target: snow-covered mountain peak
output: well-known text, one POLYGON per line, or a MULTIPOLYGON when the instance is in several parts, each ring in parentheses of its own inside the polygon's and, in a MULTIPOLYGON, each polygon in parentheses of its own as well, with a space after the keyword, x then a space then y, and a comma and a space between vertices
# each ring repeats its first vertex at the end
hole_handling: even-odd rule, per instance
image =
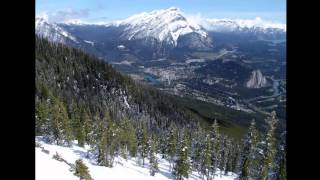
POLYGON ((179 8, 173 7, 167 8, 169 9, 156 10, 149 12, 144 12, 130 17, 122 21, 118 21, 117 24, 121 26, 125 26, 125 31, 124 35, 128 40, 135 39, 140 39, 148 37, 153 37, 162 42, 162 40, 175 46, 177 45, 177 41, 180 35, 184 35, 190 33, 196 33, 205 38, 207 37, 206 31, 199 25, 188 20, 182 13, 179 8))
POLYGON ((77 43, 78 42, 76 38, 68 32, 66 31, 56 23, 49 23, 47 19, 43 17, 36 17, 36 21, 35 25, 36 33, 37 34, 40 36, 42 36, 48 38, 50 41, 64 43, 68 39, 72 41, 77 43))
POLYGON ((274 30, 286 32, 286 24, 281 23, 277 23, 269 21, 262 20, 262 19, 258 17, 254 19, 233 19, 235 20, 229 19, 214 19, 216 18, 210 19, 202 19, 199 23, 208 30, 213 31, 231 31, 229 32, 240 30, 246 30, 250 29, 253 30, 266 31, 272 29, 274 30))
POLYGON ((35 22, 36 28, 39 26, 46 24, 48 24, 47 19, 43 17, 36 17, 36 21, 35 22))

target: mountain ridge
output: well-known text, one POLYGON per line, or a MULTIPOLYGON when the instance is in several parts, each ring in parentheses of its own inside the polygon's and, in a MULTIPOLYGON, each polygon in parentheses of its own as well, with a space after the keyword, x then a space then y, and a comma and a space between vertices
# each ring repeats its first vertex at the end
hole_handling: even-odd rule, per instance
POLYGON ((58 42, 63 42, 61 37, 68 36, 71 40, 76 42, 76 38, 61 26, 93 26, 91 25, 106 27, 117 27, 121 33, 120 39, 130 41, 140 39, 148 39, 153 38, 160 44, 166 44, 172 48, 178 47, 179 39, 185 35, 194 34, 197 36, 198 43, 200 48, 206 47, 210 47, 212 39, 208 36, 208 32, 230 32, 237 33, 241 32, 257 34, 274 34, 279 33, 286 34, 286 24, 275 23, 264 21, 260 18, 257 18, 253 20, 240 20, 204 18, 193 18, 187 15, 178 8, 174 7, 171 7, 167 9, 154 10, 149 12, 144 12, 133 15, 125 19, 102 24, 73 22, 71 21, 64 23, 49 22, 47 18, 36 17, 36 33, 43 35, 58 42))

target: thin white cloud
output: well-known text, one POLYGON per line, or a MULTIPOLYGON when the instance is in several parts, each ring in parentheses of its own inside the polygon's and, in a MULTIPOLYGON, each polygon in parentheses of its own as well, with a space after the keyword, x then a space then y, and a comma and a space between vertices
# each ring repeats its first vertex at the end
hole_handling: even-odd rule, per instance
POLYGON ((88 9, 75 10, 71 9, 63 9, 65 10, 49 11, 45 11, 36 16, 39 17, 46 19, 49 22, 62 22, 66 23, 75 22, 83 22, 83 20, 89 17, 90 10, 88 9))

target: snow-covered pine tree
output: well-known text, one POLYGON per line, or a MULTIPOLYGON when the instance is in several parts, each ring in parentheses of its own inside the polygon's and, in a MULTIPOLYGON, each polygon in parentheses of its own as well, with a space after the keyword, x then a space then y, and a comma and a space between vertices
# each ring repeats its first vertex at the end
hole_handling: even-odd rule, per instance
POLYGON ((276 169, 276 180, 286 180, 286 132, 285 132, 283 133, 282 133, 278 149, 278 158, 276 164, 278 164, 277 168, 276 169))
POLYGON ((276 142, 275 133, 276 127, 278 120, 277 120, 275 111, 274 110, 271 114, 271 115, 267 120, 268 127, 268 131, 265 137, 262 156, 262 163, 259 174, 258 179, 261 180, 265 180, 268 176, 269 170, 273 167, 274 157, 274 156, 276 152, 275 144, 276 142))
POLYGON ((235 153, 233 145, 233 139, 227 139, 226 145, 227 149, 226 159, 225 168, 224 167, 225 171, 224 173, 226 176, 228 172, 232 172, 232 166, 233 158, 234 154, 232 153, 235 153))
POLYGON ((81 115, 80 112, 79 107, 78 109, 77 104, 72 101, 71 106, 69 112, 71 109, 71 115, 73 130, 74 136, 77 141, 79 146, 83 147, 85 142, 85 134, 84 129, 81 122, 80 115, 81 115))
POLYGON ((225 169, 226 155, 226 137, 223 135, 221 135, 220 148, 219 155, 220 153, 220 160, 218 166, 218 167, 220 171, 220 176, 221 176, 225 169))
POLYGON ((153 176, 159 171, 158 162, 158 160, 156 156, 157 150, 156 152, 157 146, 157 144, 155 139, 153 138, 149 138, 149 143, 148 143, 150 147, 148 148, 150 148, 149 155, 150 171, 150 175, 153 176))
POLYGON ((91 117, 92 119, 90 112, 89 112, 84 109, 82 109, 82 116, 81 116, 83 124, 83 128, 85 136, 85 142, 90 145, 93 143, 93 123, 91 117))
POLYGON ((109 110, 106 110, 104 114, 103 120, 106 124, 106 129, 108 141, 107 144, 107 152, 108 154, 107 159, 109 167, 113 167, 113 165, 114 159, 117 154, 119 146, 120 129, 113 120, 110 115, 110 114, 109 110))
POLYGON ((257 143, 258 133, 255 126, 255 122, 253 119, 252 121, 247 134, 245 138, 244 143, 243 149, 241 153, 241 157, 240 162, 241 160, 240 167, 240 171, 241 171, 238 178, 240 180, 248 180, 249 178, 252 174, 250 170, 253 159, 253 155, 255 151, 257 143))
POLYGON ((120 154, 126 161, 128 157, 128 132, 126 130, 128 125, 128 121, 127 118, 125 118, 121 121, 120 122, 120 130, 119 134, 120 154))
POLYGON ((76 131, 75 129, 76 133, 75 131, 76 134, 75 135, 78 142, 78 145, 81 147, 83 147, 85 142, 85 134, 84 129, 80 121, 80 118, 76 118, 76 131))
POLYGON ((201 172, 201 162, 202 158, 201 157, 204 149, 204 145, 207 139, 206 140, 206 135, 203 135, 201 130, 198 128, 194 131, 192 141, 191 154, 192 168, 200 172, 201 172))
POLYGON ((37 94, 36 92, 35 102, 35 111, 36 135, 41 135, 45 137, 49 137, 50 133, 50 122, 51 120, 49 116, 49 107, 50 103, 49 98, 51 96, 51 92, 50 94, 49 90, 45 84, 40 82, 36 82, 36 90, 37 94))
POLYGON ((202 175, 207 177, 207 180, 211 179, 210 178, 210 174, 212 162, 212 161, 211 157, 212 153, 211 147, 212 149, 211 143, 211 139, 209 134, 206 135, 206 136, 204 145, 202 151, 199 156, 200 160, 200 171, 202 175))
POLYGON ((211 167, 211 171, 213 176, 214 176, 217 168, 221 159, 220 148, 219 146, 220 142, 220 138, 219 127, 216 119, 212 125, 211 132, 211 146, 212 144, 211 151, 212 149, 211 156, 211 163, 212 161, 211 167))
POLYGON ((90 176, 88 168, 83 162, 81 159, 77 159, 79 160, 76 160, 75 165, 75 171, 74 175, 78 176, 80 179, 81 180, 92 180, 91 176, 90 176))
POLYGON ((39 99, 41 100, 36 100, 35 113, 36 131, 36 135, 41 135, 45 136, 49 135, 49 130, 50 124, 48 104, 45 100, 43 100, 39 99))
POLYGON ((98 164, 104 166, 108 167, 109 166, 108 157, 107 147, 108 141, 108 137, 107 130, 102 122, 99 123, 100 128, 98 129, 100 129, 99 133, 100 139, 98 146, 98 164))
POLYGON ((126 124, 124 130, 126 133, 126 139, 127 139, 126 141, 129 153, 131 157, 135 157, 137 153, 137 139, 136 132, 131 122, 127 119, 125 120, 126 124))
POLYGON ((284 145, 282 152, 281 151, 281 156, 279 164, 279 168, 277 173, 276 180, 285 180, 287 179, 286 164, 286 148, 284 145))
POLYGON ((177 136, 178 138, 177 130, 175 126, 172 126, 169 132, 168 138, 168 142, 167 153, 169 157, 170 169, 171 170, 172 170, 174 159, 176 155, 177 143, 177 136))
POLYGON ((178 180, 182 180, 183 176, 184 178, 188 178, 190 169, 190 164, 188 156, 188 150, 189 152, 188 145, 188 136, 186 135, 183 136, 181 144, 179 147, 178 152, 179 152, 175 165, 173 169, 173 174, 174 178, 178 180))
POLYGON ((142 121, 141 126, 138 132, 138 146, 139 158, 143 159, 142 160, 142 165, 144 166, 145 162, 144 164, 145 157, 146 159, 148 155, 148 140, 147 135, 148 137, 147 130, 146 126, 144 122, 143 123, 142 121))
POLYGON ((229 160, 228 158, 231 156, 229 156, 230 152, 230 141, 228 137, 227 136, 223 136, 221 146, 221 159, 219 168, 220 170, 220 175, 222 176, 223 174, 227 174, 228 171, 227 168, 229 160))
POLYGON ((114 132, 115 131, 117 130, 114 125, 109 115, 109 111, 106 111, 102 119, 100 117, 97 113, 94 118, 95 120, 94 128, 93 133, 92 148, 90 151, 97 159, 97 164, 104 166, 111 167, 112 167, 113 163, 113 159, 115 155, 114 152, 115 152, 115 148, 113 144, 113 141, 117 141, 117 137, 114 132))
POLYGON ((52 119, 51 124, 53 138, 55 142, 59 145, 65 145, 69 146, 71 145, 72 135, 72 131, 69 117, 68 116, 66 108, 63 103, 59 98, 52 97, 52 101, 51 118, 52 119))
POLYGON ((161 154, 161 158, 166 158, 167 154, 167 150, 168 136, 167 132, 164 130, 162 131, 160 131, 158 135, 159 141, 158 147, 159 149, 159 153, 161 154))
POLYGON ((135 157, 137 152, 137 140, 136 133, 131 121, 126 117, 124 117, 120 123, 120 128, 119 139, 121 147, 121 154, 126 160, 129 153, 132 157, 135 157))
POLYGON ((233 141, 232 146, 232 151, 231 156, 232 154, 231 159, 232 157, 231 162, 231 170, 229 171, 233 172, 237 172, 240 156, 241 150, 239 143, 235 141, 233 141))

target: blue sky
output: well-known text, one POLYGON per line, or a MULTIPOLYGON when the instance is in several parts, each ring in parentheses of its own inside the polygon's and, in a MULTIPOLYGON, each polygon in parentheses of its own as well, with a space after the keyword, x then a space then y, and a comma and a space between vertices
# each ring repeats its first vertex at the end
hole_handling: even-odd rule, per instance
POLYGON ((145 11, 147 12, 152 10, 169 8, 173 6, 181 9, 185 13, 191 15, 195 15, 200 13, 202 17, 210 18, 251 19, 256 17, 260 17, 264 20, 274 21, 282 23, 286 23, 286 0, 36 0, 36 14, 39 15, 45 13, 54 21, 64 21, 72 19, 78 19, 95 22, 100 21, 109 21, 123 19, 135 14, 145 11))

